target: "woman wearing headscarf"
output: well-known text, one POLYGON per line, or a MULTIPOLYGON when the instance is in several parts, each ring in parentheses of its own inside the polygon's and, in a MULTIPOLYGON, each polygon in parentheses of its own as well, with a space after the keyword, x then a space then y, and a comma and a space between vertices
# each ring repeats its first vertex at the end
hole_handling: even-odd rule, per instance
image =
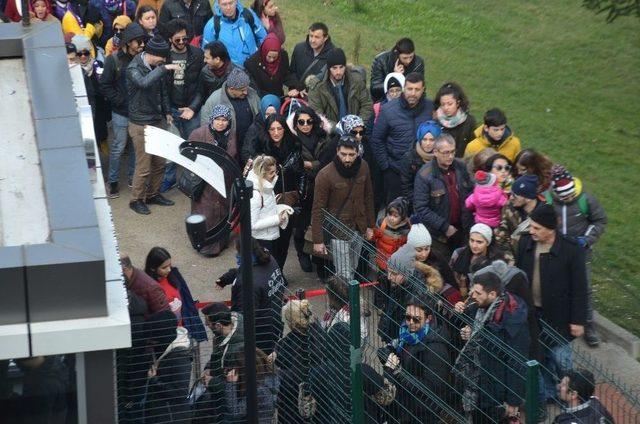
POLYGON ((265 121, 270 115, 278 113, 281 106, 281 102, 279 98, 272 94, 267 94, 260 100, 260 111, 254 118, 253 122, 249 127, 246 132, 240 155, 241 162, 244 164, 250 159, 255 158, 259 140, 267 136, 267 131, 265 127, 265 121))
MULTIPOLYGON (((193 131, 189 137, 189 141, 209 143, 224 149, 234 160, 237 156, 235 135, 231 130, 231 110, 225 105, 216 105, 213 109, 208 124, 193 131)), ((228 199, 224 197, 210 185, 205 184, 201 197, 197 200, 191 200, 191 213, 205 215, 207 228, 213 227, 221 220, 225 218, 229 210, 228 199)), ((220 254, 228 245, 228 235, 215 243, 201 248, 198 252, 205 256, 214 257, 220 254)), ((232 181, 228 174, 225 174, 225 185, 228 193, 231 187, 232 181)))
POLYGON ((299 83, 294 73, 289 72, 289 60, 287 52, 283 49, 281 42, 275 34, 269 33, 265 39, 257 52, 248 58, 244 64, 245 69, 251 78, 253 84, 261 97, 267 94, 273 94, 279 97, 284 97, 283 85, 289 88, 287 95, 291 97, 297 96, 299 83))
POLYGON ((415 176, 419 169, 425 164, 431 162, 434 156, 433 151, 435 139, 441 134, 442 130, 439 124, 436 121, 430 120, 419 125, 416 134, 416 140, 415 147, 408 151, 404 156, 400 166, 400 175, 402 188, 401 193, 410 203, 413 203, 413 192, 415 176))

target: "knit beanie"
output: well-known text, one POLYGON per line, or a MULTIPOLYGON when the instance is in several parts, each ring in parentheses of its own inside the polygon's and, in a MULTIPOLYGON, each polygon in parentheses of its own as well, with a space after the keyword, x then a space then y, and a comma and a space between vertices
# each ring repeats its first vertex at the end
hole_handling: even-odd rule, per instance
POLYGON ((395 210, 398 214, 402 220, 407 218, 409 210, 409 205, 407 201, 404 197, 398 197, 389 203, 386 208, 385 212, 388 216, 391 210, 395 210))
POLYGON ((346 56, 343 50, 339 48, 334 48, 328 52, 327 57, 327 67, 330 68, 334 66, 339 65, 346 66, 346 56))
POLYGON ((143 28, 137 23, 132 23, 126 27, 123 34, 122 39, 123 43, 128 43, 135 39, 145 37, 146 34, 143 28))
POLYGON ((395 87, 399 87, 403 89, 405 84, 405 76, 401 73, 393 72, 386 75, 383 85, 384 91, 386 95, 389 89, 395 87))
POLYGON ((92 51, 93 46, 92 46, 91 42, 86 36, 82 35, 74 35, 71 40, 72 44, 74 44, 77 52, 86 51, 92 51))
POLYGON ((552 167, 552 179, 551 184, 552 188, 556 194, 560 198, 564 198, 572 196, 575 192, 575 184, 573 176, 568 172, 564 166, 557 164, 552 167))
POLYGON ((280 113, 279 112, 281 105, 280 99, 276 96, 272 94, 268 94, 263 96, 260 102, 260 106, 261 116, 264 118, 266 115, 266 111, 271 105, 276 109, 276 113, 280 113))
POLYGON ((495 185, 496 180, 496 176, 494 174, 480 170, 478 170, 475 174, 475 178, 477 185, 482 186, 491 186, 495 185))
POLYGON ((152 55, 164 58, 168 57, 170 53, 170 48, 169 44, 165 40, 165 39, 160 36, 156 34, 146 43, 145 52, 152 55))
POLYGON ((428 230, 423 224, 419 223, 412 225, 407 238, 407 245, 414 249, 420 247, 431 246, 432 242, 431 236, 428 230))
POLYGON ((469 232, 471 235, 471 233, 475 233, 479 234, 490 244, 492 240, 492 236, 493 234, 492 230, 488 225, 481 223, 476 223, 476 224, 472 226, 469 232))
POLYGON ((282 315, 290 328, 295 328, 299 330, 306 330, 310 325, 312 314, 310 305, 307 299, 300 300, 294 299, 287 302, 282 308, 282 315))
POLYGON ((557 228, 557 217, 553 206, 546 203, 540 203, 532 212, 529 216, 531 220, 548 229, 553 230, 557 228))
POLYGON ((512 186, 511 190, 513 194, 529 199, 535 199, 537 196, 537 189, 539 180, 537 175, 526 174, 516 179, 512 186))
POLYGON ((419 144, 427 133, 433 134, 434 139, 441 135, 442 131, 440 126, 437 122, 433 120, 428 121, 424 122, 419 125, 416 134, 416 140, 419 144))
POLYGON ((388 269, 396 270, 406 275, 413 273, 415 266, 415 252, 412 247, 407 245, 403 245, 402 247, 392 254, 387 263, 388 269))
POLYGON ((228 88, 237 89, 248 87, 250 83, 250 79, 246 72, 238 67, 234 67, 232 71, 229 74, 227 79, 226 84, 228 88))

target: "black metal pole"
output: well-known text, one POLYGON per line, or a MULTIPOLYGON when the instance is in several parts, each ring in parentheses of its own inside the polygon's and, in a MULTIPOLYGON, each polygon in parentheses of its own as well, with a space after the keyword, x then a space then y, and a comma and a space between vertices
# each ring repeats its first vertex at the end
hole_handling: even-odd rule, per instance
POLYGON ((19 0, 17 1, 21 1, 22 15, 22 25, 24 26, 28 26, 30 25, 29 4, 28 0, 19 0))
POLYGON ((252 183, 241 178, 237 178, 234 183, 241 207, 240 227, 241 247, 241 261, 242 295, 244 330, 246 391, 247 412, 246 424, 258 424, 257 374, 256 363, 255 317, 253 293, 253 274, 252 270, 253 258, 251 244, 252 240, 251 231, 250 200, 253 193, 253 187, 252 183))

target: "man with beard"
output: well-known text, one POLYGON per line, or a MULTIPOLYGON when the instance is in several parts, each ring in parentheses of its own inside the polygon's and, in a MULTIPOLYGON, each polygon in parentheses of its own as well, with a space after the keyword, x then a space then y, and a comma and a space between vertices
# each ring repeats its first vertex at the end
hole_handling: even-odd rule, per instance
MULTIPOLYGON (((358 156, 358 145, 352 136, 343 136, 338 143, 334 160, 317 173, 315 182, 314 197, 312 212, 312 223, 313 251, 315 255, 323 256, 328 254, 329 248, 333 256, 336 273, 347 280, 351 279, 360 258, 360 247, 339 238, 335 230, 325 231, 330 235, 331 240, 325 239, 323 228, 323 209, 350 228, 365 236, 366 240, 371 240, 375 223, 375 217, 373 203, 373 193, 368 164, 358 156)), ((318 269, 325 268, 319 265, 318 269)))
MULTIPOLYGON (((127 68, 134 56, 142 52, 144 45, 145 32, 139 24, 131 23, 124 31, 122 42, 122 48, 105 59, 104 71, 100 79, 100 91, 110 104, 112 112, 112 118, 111 122, 113 133, 109 149, 109 170, 108 174, 109 198, 117 198, 119 194, 120 159, 127 143, 128 136, 127 132, 128 124, 128 98, 125 74, 127 68)), ((131 148, 129 155, 128 178, 132 182, 135 165, 135 154, 131 148)))
POLYGON ((373 133, 371 141, 375 157, 383 174, 387 203, 401 195, 401 186, 400 169, 403 157, 414 145, 415 141, 416 130, 421 123, 431 119, 433 110, 433 102, 425 97, 425 85, 424 76, 418 73, 410 73, 406 78, 402 96, 383 105, 373 128, 373 133))
POLYGON ((218 90, 227 79, 232 70, 237 67, 231 60, 227 49, 223 43, 219 41, 215 41, 204 46, 204 64, 207 66, 203 66, 199 76, 198 82, 200 94, 203 100, 206 101, 212 93, 218 90))
POLYGON ((146 204, 153 204, 163 206, 170 206, 175 203, 158 192, 163 178, 165 166, 165 158, 148 154, 145 150, 144 126, 149 125, 164 129, 167 124, 171 124, 173 120, 170 109, 169 98, 165 84, 165 78, 168 71, 176 71, 180 67, 175 64, 164 64, 170 53, 170 48, 167 42, 160 36, 155 36, 147 42, 146 51, 135 56, 127 68, 126 81, 129 98, 128 110, 129 114, 128 132, 133 141, 136 157, 136 163, 131 194, 130 208, 136 213, 146 215, 151 214, 146 204))

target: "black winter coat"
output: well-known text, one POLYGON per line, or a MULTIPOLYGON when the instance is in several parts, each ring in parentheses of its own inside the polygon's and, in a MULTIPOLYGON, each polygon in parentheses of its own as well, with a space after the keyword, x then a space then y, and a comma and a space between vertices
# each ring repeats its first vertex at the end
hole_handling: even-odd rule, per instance
POLYGON ((226 81, 228 76, 233 69, 238 67, 230 61, 221 77, 216 76, 210 68, 206 65, 203 66, 198 77, 198 90, 201 96, 202 105, 204 104, 211 94, 221 88, 223 83, 226 81))
MULTIPOLYGON (((421 221, 427 228, 433 237, 443 237, 449 225, 449 217, 450 203, 445 181, 440 168, 435 158, 429 163, 424 165, 416 174, 414 186, 414 213, 418 215, 421 221)), ((460 205, 462 230, 465 235, 473 224, 472 214, 465 208, 465 200, 471 193, 473 189, 473 184, 466 167, 462 161, 456 159, 452 165, 455 169, 460 205)))
POLYGON ((306 78, 311 75, 319 75, 326 65, 326 63, 328 52, 334 48, 330 38, 328 38, 321 52, 316 56, 314 56, 314 52, 309 43, 307 38, 305 41, 297 44, 293 51, 289 68, 291 72, 295 75, 301 86, 304 86, 306 78))
POLYGON ((152 70, 147 67, 143 60, 144 52, 135 56, 127 68, 126 73, 127 83, 127 90, 129 94, 129 121, 137 125, 153 124, 163 120, 170 111, 169 93, 165 84, 164 79, 167 75, 167 71, 164 65, 160 65, 152 70))
POLYGON ((153 423, 178 422, 187 424, 191 422, 191 408, 187 401, 190 384, 191 364, 191 351, 186 348, 176 348, 164 357, 159 363, 156 377, 152 378, 149 384, 148 402, 146 406, 146 423, 153 423))
POLYGON ((452 128, 443 127, 443 132, 451 135, 455 139, 456 145, 456 152, 455 156, 459 158, 463 158, 467 144, 476 138, 474 132, 477 126, 475 118, 471 115, 468 115, 466 120, 461 124, 452 128))
MULTIPOLYGON (((398 53, 391 51, 387 51, 378 54, 374 59, 372 64, 370 90, 374 102, 379 101, 385 97, 384 88, 384 81, 387 75, 388 74, 394 72, 395 64, 398 57, 398 53)), ((424 76, 425 72, 425 66, 424 61, 421 57, 416 55, 411 63, 405 67, 404 75, 406 76, 410 73, 416 72, 424 76)))
POLYGON ((188 34, 192 36, 198 36, 202 35, 204 27, 207 22, 212 16, 212 11, 208 0, 192 0, 188 9, 183 0, 165 0, 159 13, 159 22, 163 25, 174 19, 182 19, 186 21, 188 25, 188 34))
POLYGON ((415 345, 405 345, 400 353, 396 352, 397 340, 378 350, 378 358, 384 365, 390 353, 396 353, 400 361, 400 368, 398 372, 394 373, 385 368, 385 376, 397 387, 396 398, 396 415, 402 423, 436 423, 441 422, 437 416, 439 409, 433 402, 425 387, 429 389, 440 398, 447 399, 447 384, 450 368, 450 358, 447 347, 450 343, 449 336, 444 328, 432 320, 429 331, 423 340, 415 345))
POLYGON ((389 282, 386 276, 381 276, 379 285, 376 289, 376 297, 378 305, 383 312, 380 317, 378 324, 378 334, 384 342, 389 342, 394 339, 397 338, 400 326, 404 321, 404 315, 407 303, 411 298, 420 296, 426 293, 427 289, 426 285, 421 283, 417 279, 405 277, 405 282, 401 285, 394 285, 389 282))
POLYGON ((103 72, 100 78, 100 91, 105 98, 109 101, 112 111, 122 116, 128 116, 128 92, 126 82, 126 70, 133 57, 121 50, 106 57, 103 72))
MULTIPOLYGON (((568 340, 572 339, 569 324, 584 325, 587 319, 587 282, 585 256, 585 250, 573 241, 558 234, 549 253, 540 255, 540 271, 542 306, 541 314, 544 321, 551 326, 563 337, 568 340)), ((523 234, 519 240, 515 265, 526 273, 530 281, 532 282, 536 243, 529 234, 523 234)), ((544 337, 546 332, 543 325, 540 325, 544 337)))
POLYGON ((418 154, 415 147, 413 147, 402 157, 399 168, 400 172, 401 190, 401 195, 412 202, 414 195, 414 186, 415 176, 418 171, 425 163, 423 159, 418 154))
POLYGON ((260 146, 261 140, 268 139, 268 133, 265 126, 265 121, 261 113, 255 115, 253 122, 248 128, 241 148, 240 157, 242 163, 246 163, 248 160, 256 157, 258 153, 257 152, 261 150, 260 146))
MULTIPOLYGON (((202 50, 196 47, 187 44, 187 61, 185 70, 184 81, 185 99, 187 99, 187 104, 183 105, 171 105, 176 108, 183 107, 188 107, 196 113, 198 112, 201 106, 206 99, 202 98, 198 85, 198 78, 203 66, 204 54, 202 50)), ((173 72, 169 72, 167 84, 168 83, 170 87, 173 82, 173 72)), ((167 63, 171 63, 170 57, 167 63)))
POLYGON ((245 61, 244 66, 245 70, 249 75, 260 97, 270 94, 280 97, 284 97, 283 85, 291 89, 305 88, 299 86, 298 80, 295 74, 290 71, 288 53, 284 50, 280 50, 280 64, 276 74, 272 76, 268 74, 262 61, 260 52, 259 50, 251 56, 245 61))
POLYGON ((424 122, 432 119, 433 102, 425 97, 415 108, 410 108, 404 97, 403 95, 399 99, 395 99, 383 105, 373 128, 373 133, 371 141, 375 157, 379 164, 382 172, 390 168, 399 173, 400 165, 403 157, 414 145, 416 141, 416 132, 419 125, 424 122))
POLYGON ((278 180, 274 188, 275 194, 298 190, 299 179, 303 171, 303 166, 300 145, 293 138, 293 136, 289 137, 285 136, 279 147, 275 147, 268 135, 260 139, 256 147, 255 154, 264 154, 276 158, 278 180))

